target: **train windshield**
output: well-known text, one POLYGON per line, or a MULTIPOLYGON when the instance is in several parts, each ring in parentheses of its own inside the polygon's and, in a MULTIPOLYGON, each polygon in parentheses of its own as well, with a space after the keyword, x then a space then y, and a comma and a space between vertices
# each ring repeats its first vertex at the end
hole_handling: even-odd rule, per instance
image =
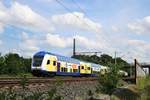
POLYGON ((41 66, 43 58, 45 57, 43 56, 34 56, 33 59, 33 66, 41 66))

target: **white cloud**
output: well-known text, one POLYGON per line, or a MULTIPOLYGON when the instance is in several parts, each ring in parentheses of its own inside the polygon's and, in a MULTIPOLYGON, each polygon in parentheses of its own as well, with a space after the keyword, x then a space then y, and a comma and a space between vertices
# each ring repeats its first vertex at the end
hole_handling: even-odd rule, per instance
POLYGON ((12 3, 11 7, 5 7, 1 1, 0 4, 0 29, 1 33, 4 29, 3 29, 6 25, 10 25, 25 29, 31 30, 34 31, 48 32, 49 33, 53 32, 55 28, 62 27, 68 28, 71 27, 80 29, 88 31, 93 32, 99 33, 102 32, 102 28, 101 24, 95 22, 87 18, 83 13, 77 12, 69 13, 58 15, 53 15, 51 18, 51 19, 46 18, 37 13, 32 10, 29 6, 21 4, 17 2, 12 3))
POLYGON ((61 36, 57 34, 47 34, 46 37, 46 42, 50 45, 54 47, 58 47, 63 48, 70 46, 72 43, 72 38, 67 38, 66 36, 66 38, 61 36))
POLYGON ((25 29, 27 29, 37 31, 52 32, 53 30, 53 28, 49 20, 35 12, 28 6, 27 5, 23 5, 19 3, 16 2, 12 3, 11 7, 9 8, 5 7, 2 3, 1 1, 0 4, 0 29, 3 30, 2 28, 6 25, 10 25, 25 29))
POLYGON ((46 43, 50 44, 49 45, 53 47, 64 48, 71 47, 73 44, 73 38, 77 39, 76 40, 76 44, 78 47, 79 48, 81 47, 87 49, 91 49, 89 48, 96 49, 101 49, 105 48, 104 45, 105 47, 105 43, 104 43, 99 40, 93 40, 83 36, 78 35, 71 37, 64 37, 57 34, 47 34, 46 37, 46 43))
POLYGON ((131 45, 138 46, 142 46, 146 44, 145 41, 139 40, 128 40, 128 43, 131 45))
POLYGON ((138 34, 149 33, 150 31, 150 16, 147 16, 142 19, 140 19, 134 22, 132 22, 128 24, 128 28, 132 31, 138 34))
POLYGON ((150 51, 149 53, 150 49, 150 44, 148 42, 141 40, 128 40, 128 43, 130 47, 129 50, 131 53, 131 54, 133 57, 138 59, 143 62, 144 61, 148 61, 149 55, 150 57, 150 51))
POLYGON ((113 32, 119 32, 119 28, 117 26, 113 26, 111 27, 113 32))
MULTIPOLYGON (((16 46, 16 47, 11 48, 11 51, 12 52, 14 53, 18 53, 18 54, 23 56, 26 57, 32 57, 34 53, 38 51, 40 49, 38 39, 37 41, 37 37, 27 35, 29 34, 25 32, 23 32, 18 35, 22 36, 20 38, 20 43, 19 41, 17 45, 16 46)), ((11 52, 9 51, 7 50, 5 51, 9 52, 11 52)))
POLYGON ((19 46, 23 49, 22 50, 28 51, 26 52, 31 52, 39 50, 37 39, 32 38, 34 37, 30 38, 29 38, 28 34, 24 32, 21 33, 21 38, 22 40, 19 45, 21 45, 19 46))
POLYGON ((97 49, 102 49, 104 47, 104 43, 103 43, 96 39, 94 40, 89 39, 89 38, 77 35, 73 37, 75 38, 77 42, 77 46, 78 44, 79 46, 84 47, 88 49, 90 48, 97 49))
POLYGON ((65 26, 67 28, 72 27, 81 29, 92 32, 96 32, 97 33, 102 32, 102 28, 101 24, 95 22, 87 18, 83 13, 77 12, 72 12, 74 13, 69 13, 58 15, 56 15, 52 16, 52 20, 54 24, 56 24, 57 27, 63 27, 65 26))

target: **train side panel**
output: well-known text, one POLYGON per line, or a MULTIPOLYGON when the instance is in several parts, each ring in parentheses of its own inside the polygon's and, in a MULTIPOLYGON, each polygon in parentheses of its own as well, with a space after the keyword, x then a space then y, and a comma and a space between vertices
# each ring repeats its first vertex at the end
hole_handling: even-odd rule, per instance
POLYGON ((92 68, 90 63, 84 62, 80 62, 80 74, 82 75, 86 75, 84 76, 89 75, 87 76, 92 75, 92 68))
POLYGON ((42 67, 43 67, 45 71, 52 72, 56 72, 57 70, 57 57, 52 55, 45 55, 44 59, 43 60, 42 67))

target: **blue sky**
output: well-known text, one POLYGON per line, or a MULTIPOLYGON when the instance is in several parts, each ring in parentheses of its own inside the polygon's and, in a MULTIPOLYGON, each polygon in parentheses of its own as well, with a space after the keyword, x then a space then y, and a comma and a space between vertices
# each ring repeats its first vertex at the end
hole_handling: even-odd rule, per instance
POLYGON ((115 51, 117 51, 117 56, 120 57, 130 62, 135 58, 142 62, 150 62, 150 38, 150 11, 150 0, 33 0, 1 0, 0 3, 0 51, 4 54, 10 52, 16 52, 26 57, 30 57, 36 52, 40 50, 44 50, 68 56, 72 56, 72 39, 76 38, 78 51, 100 51, 103 53, 107 53, 113 56, 115 51), (66 8, 62 7, 63 4, 66 8))

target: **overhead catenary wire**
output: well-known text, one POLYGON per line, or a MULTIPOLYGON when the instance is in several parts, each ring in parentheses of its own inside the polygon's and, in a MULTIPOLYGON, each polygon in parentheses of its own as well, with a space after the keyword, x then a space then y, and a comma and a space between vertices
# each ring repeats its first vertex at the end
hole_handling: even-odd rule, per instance
MULTIPOLYGON (((65 10, 74 16, 81 21, 82 21, 80 17, 77 15, 71 12, 73 11, 71 10, 67 7, 59 0, 55 0, 58 4, 62 6, 65 10)), ((87 25, 89 28, 91 27, 87 22, 83 21, 83 24, 87 25)))
MULTIPOLYGON (((89 28, 90 30, 91 26, 85 21, 86 20, 82 21, 80 17, 73 13, 72 14, 72 10, 70 10, 67 6, 66 8, 66 4, 65 6, 63 2, 59 0, 54 0, 68 12, 74 16, 82 22, 83 22, 83 24, 87 25, 89 28)), ((109 38, 108 40, 106 39, 104 39, 104 41, 108 42, 109 38)), ((97 26, 96 28, 99 30, 99 28, 97 26)), ((82 9, 81 7, 79 8, 82 9)), ((84 10, 82 10, 82 11, 83 11, 84 10)), ((86 14, 86 16, 87 16, 87 15, 86 14)), ((96 33, 97 33, 97 32, 96 31, 96 33)), ((103 38, 104 38, 104 37, 103 36, 103 38)))
MULTIPOLYGON (((71 1, 75 4, 73 5, 75 5, 79 8, 77 9, 80 9, 81 12, 85 14, 83 15, 86 15, 89 19, 89 17, 85 10, 74 0, 71 1)), ((107 40, 106 38, 104 41, 109 42, 108 40, 111 40, 109 39, 107 40)), ((105 31, 105 33, 106 33, 106 32, 105 31)), ((108 38, 108 37, 107 36, 107 38, 108 38)))
POLYGON ((83 10, 82 7, 74 0, 71 1, 80 9, 81 13, 82 12, 86 15, 87 15, 85 11, 84 12, 84 8, 83 10))

